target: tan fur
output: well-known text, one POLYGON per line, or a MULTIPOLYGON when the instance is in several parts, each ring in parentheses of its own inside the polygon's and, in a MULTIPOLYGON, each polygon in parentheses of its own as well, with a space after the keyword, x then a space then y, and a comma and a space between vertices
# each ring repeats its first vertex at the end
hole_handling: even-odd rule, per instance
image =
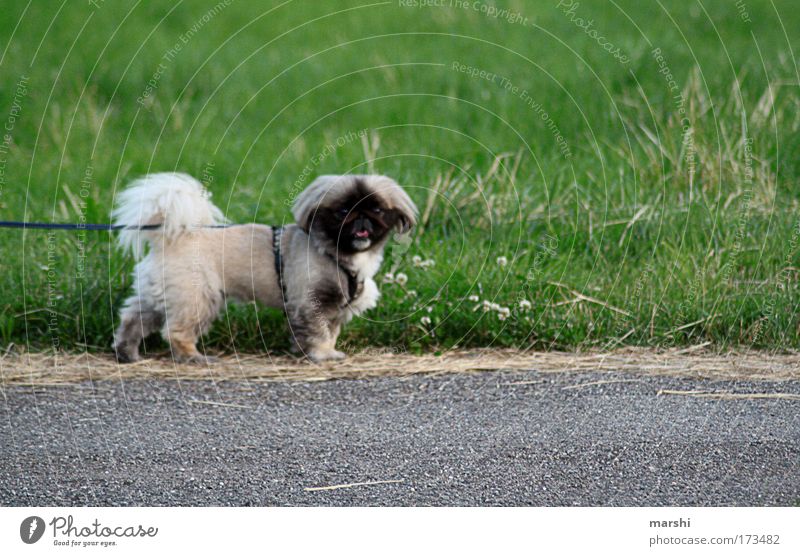
MULTIPOLYGON (((286 300, 280 287, 274 263, 272 228, 254 223, 213 229, 206 220, 200 227, 187 222, 172 222, 171 235, 152 231, 141 233, 151 248, 134 270, 134 293, 126 302, 120 316, 121 323, 115 335, 115 349, 121 362, 139 359, 138 346, 143 338, 159 329, 170 345, 177 360, 189 362, 209 361, 196 347, 198 339, 206 333, 229 298, 246 302, 256 301, 264 305, 285 310, 297 349, 315 361, 345 357, 334 348, 342 326, 353 317, 375 306, 379 292, 372 278, 379 268, 385 239, 368 250, 349 257, 329 252, 330 246, 323 239, 310 236, 304 226, 290 225, 284 228, 281 245, 286 300), (348 292, 347 277, 336 262, 356 272, 364 282, 363 294, 345 307, 314 299, 314 292, 324 283, 348 292)), ((327 202, 334 206, 351 181, 349 177, 338 177, 339 184, 331 188, 330 176, 313 183, 297 200, 294 210, 304 224, 315 207, 327 202)), ((128 197, 129 206, 119 207, 118 214, 138 214, 137 218, 152 223, 168 219, 172 204, 181 202, 170 198, 168 203, 151 203, 150 197, 161 198, 151 190, 160 187, 166 193, 173 194, 169 175, 161 175, 159 184, 148 184, 148 200, 137 210, 137 198, 128 197)), ((405 230, 415 223, 415 206, 398 185, 386 177, 362 176, 381 198, 384 206, 402 211, 405 230)), ((211 207, 204 213, 201 207, 190 213, 213 214, 211 207)), ((130 226, 139 225, 129 219, 118 223, 130 226)), ((186 202, 211 204, 206 200, 191 199, 186 202)), ((139 238, 125 239, 134 246, 139 238)))

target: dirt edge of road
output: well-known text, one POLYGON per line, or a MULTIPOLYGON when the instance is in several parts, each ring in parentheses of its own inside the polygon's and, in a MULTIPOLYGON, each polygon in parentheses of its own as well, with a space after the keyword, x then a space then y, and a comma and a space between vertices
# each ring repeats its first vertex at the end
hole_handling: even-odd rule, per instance
POLYGON ((800 353, 779 354, 755 351, 714 353, 700 346, 686 349, 656 350, 644 348, 629 348, 608 352, 587 352, 579 353, 502 350, 457 350, 427 355, 373 351, 355 354, 342 361, 318 364, 282 355, 225 355, 214 364, 198 365, 177 364, 166 354, 131 364, 119 364, 108 354, 74 354, 16 353, 8 352, 0 358, 0 387, 72 384, 87 381, 110 381, 144 379, 229 381, 317 381, 379 377, 401 377, 419 374, 440 374, 518 370, 531 370, 544 373, 627 372, 649 375, 676 376, 731 380, 800 380, 800 353))

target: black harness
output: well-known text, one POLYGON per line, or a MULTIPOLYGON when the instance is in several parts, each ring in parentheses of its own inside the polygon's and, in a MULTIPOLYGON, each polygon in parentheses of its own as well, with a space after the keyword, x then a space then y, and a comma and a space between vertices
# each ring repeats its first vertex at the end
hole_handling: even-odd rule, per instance
POLYGON ((346 275, 348 282, 348 301, 346 301, 345 306, 349 305, 359 297, 363 291, 364 281, 358 279, 357 273, 346 268, 341 265, 332 256, 328 255, 346 275))
POLYGON ((281 251, 281 240, 283 232, 283 227, 272 226, 273 240, 273 250, 275 271, 282 294, 283 301, 285 306, 287 297, 286 296, 285 284, 284 284, 282 271, 283 267, 281 251))
MULTIPOLYGON (((273 250, 275 270, 285 304, 287 299, 285 285, 283 278, 283 267, 281 243, 284 227, 272 226, 273 238, 273 250)), ((364 285, 364 281, 358 279, 357 273, 348 269, 341 265, 337 259, 330 255, 326 254, 346 276, 348 281, 348 298, 343 306, 344 307, 348 306, 360 296, 363 291, 364 285)))

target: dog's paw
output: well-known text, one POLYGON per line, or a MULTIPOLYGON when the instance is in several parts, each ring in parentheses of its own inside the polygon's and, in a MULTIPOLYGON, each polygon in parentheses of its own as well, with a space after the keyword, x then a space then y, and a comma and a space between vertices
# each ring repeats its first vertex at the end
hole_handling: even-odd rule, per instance
POLYGON ((141 360, 140 354, 136 351, 131 352, 119 347, 114 348, 115 357, 118 363, 122 363, 123 364, 136 362, 141 360))
POLYGON ((342 360, 346 358, 346 356, 343 352, 336 350, 316 350, 311 350, 308 354, 309 359, 314 362, 318 363, 326 361, 342 360))
POLYGON ((220 359, 218 357, 199 354, 187 356, 179 356, 175 357, 175 361, 182 364, 203 365, 212 365, 220 362, 220 359))

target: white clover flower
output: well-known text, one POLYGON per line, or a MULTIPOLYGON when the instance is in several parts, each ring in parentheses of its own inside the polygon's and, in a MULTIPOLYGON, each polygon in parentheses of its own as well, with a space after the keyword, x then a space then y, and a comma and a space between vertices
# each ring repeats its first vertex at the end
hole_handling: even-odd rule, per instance
POLYGON ((409 290, 407 293, 407 297, 417 297, 418 294, 416 290, 409 290))
POLYGON ((430 313, 433 311, 433 306, 430 306, 426 307, 427 312, 430 313))
POLYGON ((435 265, 435 261, 432 259, 423 260, 420 256, 416 255, 412 257, 412 262, 415 267, 419 268, 426 269, 435 265))
POLYGON ((490 303, 490 309, 495 311, 499 311, 501 310, 501 306, 499 304, 495 303, 490 303))
POLYGON ((385 283, 389 284, 394 282, 395 278, 393 274, 389 272, 390 273, 385 273, 383 277, 383 283, 385 283))
POLYGON ((531 302, 526 299, 523 299, 519 301, 519 308, 526 311, 529 310, 533 307, 532 306, 531 302))
POLYGON ((497 318, 498 316, 498 320, 503 321, 504 321, 509 317, 503 313, 498 313, 497 318))
POLYGON ((480 299, 478 295, 473 294, 468 297, 468 300, 472 302, 478 302, 480 299))
POLYGON ((489 311, 492 307, 492 303, 487 300, 484 300, 482 304, 482 307, 484 311, 489 311))
POLYGON ((497 264, 502 267, 504 267, 508 264, 508 260, 505 256, 501 256, 496 259, 497 264))
POLYGON ((395 277, 395 281, 398 285, 403 286, 408 283, 408 276, 404 273, 398 273, 395 277))
POLYGON ((425 325, 426 326, 431 324, 431 318, 427 316, 423 316, 420 320, 421 324, 425 325))
POLYGON ((500 307, 498 310, 498 314, 502 315, 505 317, 509 317, 511 313, 510 308, 506 307, 500 307))

